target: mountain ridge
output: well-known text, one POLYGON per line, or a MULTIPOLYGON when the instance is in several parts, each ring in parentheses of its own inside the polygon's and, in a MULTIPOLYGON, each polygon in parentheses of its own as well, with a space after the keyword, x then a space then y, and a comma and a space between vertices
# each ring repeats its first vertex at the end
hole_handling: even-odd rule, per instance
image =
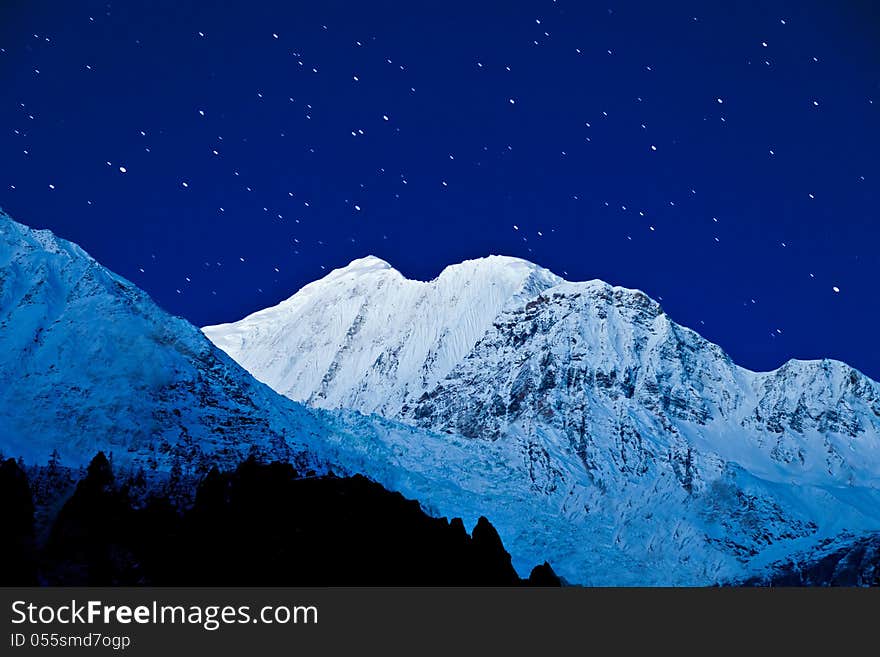
POLYGON ((291 461, 300 472, 362 473, 389 489, 419 500, 430 515, 462 518, 471 527, 481 515, 491 519, 521 576, 546 559, 568 582, 599 585, 700 585, 744 580, 813 547, 880 529, 877 384, 837 364, 792 365, 770 376, 742 372, 720 349, 671 321, 644 295, 604 285, 560 284, 554 276, 519 267, 503 269, 487 284, 468 283, 467 271, 452 269, 449 285, 409 284, 381 267, 369 276, 341 277, 296 306, 297 340, 270 345, 278 363, 301 370, 303 389, 314 397, 309 407, 275 393, 214 346, 198 329, 158 308, 146 294, 47 232, 38 234, 0 214, 0 376, 14 384, 0 388, 0 451, 30 463, 45 462, 56 449, 68 466, 100 450, 113 455, 114 464, 163 476, 179 467, 189 475, 248 458, 291 461), (308 349, 322 349, 337 371, 301 369, 319 358, 308 349), (332 409, 343 397, 356 403, 332 409))
MULTIPOLYGON (((737 365, 722 348, 672 320, 657 302, 642 292, 597 281, 569 282, 552 275, 506 289, 502 300, 485 303, 480 292, 491 295, 493 278, 505 275, 490 266, 491 276, 478 275, 436 295, 433 301, 460 296, 486 313, 483 322, 463 339, 459 350, 439 366, 426 356, 415 369, 401 366, 399 354, 410 348, 422 355, 436 352, 434 341, 447 335, 413 332, 408 328, 423 321, 454 329, 446 307, 429 302, 416 307, 417 316, 390 313, 408 289, 405 282, 392 287, 371 276, 310 283, 310 294, 321 302, 301 304, 296 293, 270 324, 226 324, 242 331, 237 344, 224 344, 221 327, 205 327, 205 334, 246 368, 277 391, 315 407, 374 413, 434 432, 499 445, 513 467, 526 474, 532 492, 549 499, 569 521, 594 526, 595 539, 666 569, 701 555, 707 577, 777 560, 773 553, 802 548, 844 532, 880 527, 880 385, 839 360, 789 361, 776 370, 757 373, 737 365), (381 333, 361 330, 383 316, 381 333), (281 369, 263 368, 264 358, 285 365, 281 369), (660 537, 674 527, 673 537, 660 537)), ((435 287, 446 283, 442 276, 431 281, 435 287)))
MULTIPOLYGON (((277 311, 286 310, 302 291, 314 292, 321 289, 322 283, 333 281, 353 274, 360 275, 381 272, 397 277, 409 283, 429 285, 439 282, 450 272, 472 268, 478 271, 482 269, 496 269, 493 265, 515 266, 540 273, 543 281, 555 281, 555 285, 547 285, 535 292, 539 295, 544 291, 560 286, 569 293, 597 289, 616 295, 629 295, 640 302, 644 301, 657 315, 669 316, 663 309, 661 304, 640 289, 615 285, 599 279, 591 279, 583 281, 569 281, 561 278, 549 270, 527 260, 513 256, 493 255, 470 259, 444 267, 437 276, 427 281, 407 278, 388 262, 374 255, 369 255, 353 260, 347 265, 333 270, 323 277, 305 285, 292 295, 277 304, 251 313, 236 321, 202 327, 202 331, 222 348, 232 346, 225 342, 224 331, 277 311)), ((819 368, 827 365, 853 372, 857 376, 877 385, 876 381, 856 368, 841 360, 830 358, 789 358, 778 367, 766 370, 753 370, 737 364, 733 360, 721 346, 707 340, 695 329, 673 322, 677 329, 691 332, 720 352, 729 361, 745 372, 756 375, 772 375, 784 370, 802 366, 819 368)), ((233 358, 240 354, 232 353, 233 358)))

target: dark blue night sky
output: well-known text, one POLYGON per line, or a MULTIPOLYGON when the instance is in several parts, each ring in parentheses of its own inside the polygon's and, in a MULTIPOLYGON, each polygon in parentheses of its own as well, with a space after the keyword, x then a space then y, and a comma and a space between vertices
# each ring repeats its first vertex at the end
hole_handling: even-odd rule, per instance
POLYGON ((200 325, 232 320, 285 298, 302 285, 359 256, 377 254, 411 277, 431 279, 447 264, 492 253, 522 256, 573 280, 597 278, 647 291, 677 320, 723 346, 739 364, 758 369, 774 368, 789 358, 839 357, 880 380, 880 221, 880 21, 870 2, 492 2, 338 3, 324 2, 52 2, 4 0, 0 9, 0 206, 25 224, 53 229, 148 291, 163 307, 200 325))

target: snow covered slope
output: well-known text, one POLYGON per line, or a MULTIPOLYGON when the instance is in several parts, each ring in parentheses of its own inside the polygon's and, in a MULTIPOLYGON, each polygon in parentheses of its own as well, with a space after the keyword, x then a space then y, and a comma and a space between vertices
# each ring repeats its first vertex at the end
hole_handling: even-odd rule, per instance
POLYGON ((599 569, 630 559, 628 581, 707 583, 746 571, 840 533, 880 528, 880 386, 852 368, 835 361, 790 362, 775 372, 755 373, 736 366, 720 348, 674 322, 645 294, 595 281, 571 284, 519 259, 491 257, 450 267, 431 283, 408 281, 377 259, 360 260, 303 289, 283 303, 233 324, 206 328, 204 333, 256 376, 284 394, 318 406, 376 412, 428 430, 471 439, 471 445, 495 444, 506 456, 509 469, 526 474, 532 494, 542 497, 571 527, 590 528, 584 546, 576 546, 558 571, 568 577, 591 568, 590 581, 612 583, 625 577, 616 566, 612 575, 599 569), (584 558, 592 550, 603 554, 599 563, 584 558), (458 317, 479 317, 479 321, 455 322, 458 317), (412 328, 442 326, 436 333, 412 328), (409 301, 415 291, 423 303, 409 301))
POLYGON ((43 460, 56 448, 67 465, 85 463, 101 448, 120 458, 138 457, 158 468, 177 460, 194 469, 207 453, 233 462, 254 447, 282 446, 296 435, 308 435, 316 431, 310 412, 291 404, 251 378, 241 368, 207 342, 195 327, 162 311, 136 286, 102 267, 79 247, 44 231, 31 230, 0 212, 0 382, 0 452, 32 461, 43 460))

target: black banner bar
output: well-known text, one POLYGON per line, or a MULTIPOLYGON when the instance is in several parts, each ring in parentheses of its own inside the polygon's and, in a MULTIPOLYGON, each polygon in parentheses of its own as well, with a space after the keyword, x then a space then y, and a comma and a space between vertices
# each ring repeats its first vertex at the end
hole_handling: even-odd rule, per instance
POLYGON ((740 647, 745 650, 809 650, 811 654, 823 647, 836 652, 868 642, 880 609, 880 594, 877 590, 713 589, 561 589, 362 588, 358 589, 248 588, 0 588, 3 624, 0 655, 66 654, 91 650, 94 654, 157 655, 195 654, 204 655, 324 655, 355 651, 359 654, 518 654, 575 648, 580 652, 633 654, 633 650, 671 650, 706 653, 740 647))

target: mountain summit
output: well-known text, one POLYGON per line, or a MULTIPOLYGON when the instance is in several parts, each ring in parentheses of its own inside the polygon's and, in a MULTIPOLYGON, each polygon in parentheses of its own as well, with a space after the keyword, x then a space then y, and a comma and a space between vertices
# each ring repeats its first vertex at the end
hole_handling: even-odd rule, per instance
POLYGON ((203 328, 209 338, 263 382, 284 395, 323 408, 346 408, 395 416, 407 399, 419 396, 437 384, 462 360, 502 311, 562 281, 557 276, 531 263, 511 257, 492 256, 446 267, 435 280, 427 282, 409 280, 378 258, 371 256, 357 260, 308 285, 287 300, 231 324, 203 328))

